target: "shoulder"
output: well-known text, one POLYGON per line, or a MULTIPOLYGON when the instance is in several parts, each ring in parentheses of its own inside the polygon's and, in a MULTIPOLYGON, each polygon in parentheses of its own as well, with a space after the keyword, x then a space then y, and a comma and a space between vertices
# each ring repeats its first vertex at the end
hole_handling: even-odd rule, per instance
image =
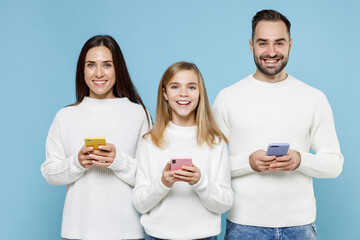
POLYGON ((250 78, 251 74, 249 76, 221 90, 217 96, 213 104, 213 109, 215 110, 218 108, 226 108, 231 106, 233 101, 239 96, 241 96, 241 92, 247 89, 247 85, 248 87, 250 82, 250 78))
POLYGON ((227 100, 231 98, 233 96, 235 96, 241 91, 249 85, 250 79, 249 80, 250 75, 245 78, 225 88, 220 91, 216 99, 218 100, 221 99, 227 100))
POLYGON ((141 104, 132 102, 128 99, 126 98, 120 103, 125 109, 129 110, 129 113, 135 114, 135 115, 144 117, 145 119, 147 113, 150 117, 150 115, 147 109, 145 113, 143 106, 141 104))
POLYGON ((78 112, 79 108, 77 104, 76 106, 68 106, 61 109, 57 112, 55 116, 54 121, 60 121, 69 117, 71 117, 78 112))
POLYGON ((296 91, 299 95, 303 97, 304 100, 313 103, 311 104, 316 104, 316 105, 324 101, 327 101, 326 95, 320 90, 316 88, 311 86, 304 82, 294 77, 289 75, 289 76, 293 78, 293 83, 294 91, 296 91))

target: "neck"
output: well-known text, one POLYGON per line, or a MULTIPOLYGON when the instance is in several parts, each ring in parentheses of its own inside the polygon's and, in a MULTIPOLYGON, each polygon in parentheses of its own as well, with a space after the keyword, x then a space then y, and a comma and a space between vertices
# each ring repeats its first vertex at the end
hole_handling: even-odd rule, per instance
POLYGON ((286 79, 288 75, 288 73, 287 75, 284 68, 282 71, 275 75, 269 75, 265 74, 258 69, 257 70, 255 74, 253 74, 253 76, 254 78, 260 81, 271 83, 274 83, 282 81, 286 79))
POLYGON ((191 116, 173 116, 171 121, 176 125, 184 127, 195 126, 196 124, 195 120, 195 116, 193 115, 191 116))

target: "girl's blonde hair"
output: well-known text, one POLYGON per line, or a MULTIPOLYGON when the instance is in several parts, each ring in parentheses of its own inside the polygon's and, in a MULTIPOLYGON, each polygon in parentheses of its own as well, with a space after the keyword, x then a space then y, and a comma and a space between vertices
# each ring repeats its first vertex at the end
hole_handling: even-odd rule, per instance
POLYGON ((207 95, 203 78, 201 73, 195 64, 181 61, 183 62, 177 62, 168 67, 164 73, 159 84, 157 98, 156 118, 152 130, 143 136, 150 135, 152 141, 157 147, 161 148, 165 147, 166 143, 164 136, 164 131, 172 117, 172 111, 168 101, 165 100, 163 93, 170 82, 178 72, 183 71, 192 70, 197 75, 199 83, 199 99, 198 104, 195 110, 195 120, 197 128, 197 141, 200 146, 205 143, 211 147, 222 139, 227 143, 228 143, 226 138, 218 127, 213 117, 207 95))

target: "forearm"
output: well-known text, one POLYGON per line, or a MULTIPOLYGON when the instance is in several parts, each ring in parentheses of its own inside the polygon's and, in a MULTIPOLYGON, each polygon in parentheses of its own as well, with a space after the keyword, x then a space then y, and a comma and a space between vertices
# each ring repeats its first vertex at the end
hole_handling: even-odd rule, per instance
POLYGON ((336 178, 340 174, 342 170, 343 160, 343 156, 339 153, 321 153, 313 154, 306 152, 300 152, 301 158, 301 162, 299 166, 296 170, 305 174, 312 177, 321 178, 336 178))
POLYGON ((42 164, 41 169, 42 174, 45 179, 49 184, 54 185, 65 185, 70 184, 78 180, 84 173, 86 169, 82 167, 77 159, 77 154, 75 154, 63 160, 47 157, 46 161, 42 164))
POLYGON ((202 203, 209 211, 220 214, 225 212, 231 208, 233 201, 233 192, 230 185, 230 178, 228 179, 227 183, 223 182, 215 183, 211 183, 208 178, 204 173, 200 178, 199 182, 192 186, 198 195, 202 203))
POLYGON ((242 155, 238 154, 240 155, 235 155, 229 156, 230 160, 231 172, 231 177, 237 177, 245 175, 251 173, 255 172, 254 171, 251 167, 249 161, 249 155, 245 154, 246 155, 242 155))
POLYGON ((132 200, 133 204, 137 210, 138 211, 143 214, 150 211, 153 208, 163 199, 170 190, 170 188, 168 188, 162 184, 160 178, 159 178, 150 183, 150 185, 144 184, 146 183, 141 184, 139 183, 134 189, 132 195, 132 200))
POLYGON ((125 153, 118 151, 115 159, 112 165, 108 167, 110 168, 118 178, 130 185, 133 186, 135 185, 135 179, 136 175, 137 163, 136 159, 125 153))

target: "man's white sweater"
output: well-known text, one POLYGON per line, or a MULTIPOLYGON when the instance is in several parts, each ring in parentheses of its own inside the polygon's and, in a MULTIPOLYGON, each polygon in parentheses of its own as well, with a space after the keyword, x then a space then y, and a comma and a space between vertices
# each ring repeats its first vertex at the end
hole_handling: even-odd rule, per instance
POLYGON ((131 193, 135 180, 137 161, 134 159, 139 140, 143 134, 149 130, 146 115, 141 105, 132 103, 126 98, 106 99, 102 100, 86 97, 78 106, 71 106, 61 109, 57 114, 50 128, 46 143, 46 161, 41 167, 42 174, 48 183, 52 185, 67 185, 62 224, 62 237, 72 239, 105 240, 134 239, 143 238, 143 231, 139 222, 139 216, 131 202, 131 193), (78 161, 78 152, 84 144, 84 137, 105 137, 107 142, 115 145, 117 153, 115 160, 111 166, 107 168, 94 165, 87 169, 83 168, 78 161))
POLYGON ((227 216, 229 220, 239 224, 268 227, 284 227, 308 224, 315 221, 316 213, 316 206, 313 188, 312 177, 323 178, 330 178, 337 177, 342 170, 343 160, 335 130, 331 108, 324 94, 289 75, 284 81, 273 83, 262 82, 250 76, 221 91, 214 102, 213 109, 214 115, 220 128, 230 141, 229 152, 231 165, 232 185, 234 192, 234 203, 227 216), (266 150, 269 143, 290 143, 290 147, 301 154, 301 165, 294 171, 280 171, 254 172, 249 163, 249 155, 260 149, 266 150), (310 147, 314 150, 315 154, 310 153, 310 147))
POLYGON ((166 239, 195 239, 208 237, 218 235, 221 230, 221 215, 231 207, 233 198, 233 193, 231 188, 230 165, 228 158, 228 152, 226 143, 221 142, 211 148, 205 144, 198 146, 196 139, 196 127, 184 127, 178 126, 170 122, 164 133, 168 145, 163 149, 156 147, 152 142, 149 136, 141 142, 139 153, 139 164, 136 178, 136 182, 132 198, 133 203, 137 210, 142 213, 141 222, 147 234, 157 238, 166 239), (162 172, 167 163, 173 157, 192 157, 193 163, 201 170, 201 177, 198 183, 191 186, 185 182, 175 182, 171 188, 168 188, 162 184, 161 179, 162 172))

